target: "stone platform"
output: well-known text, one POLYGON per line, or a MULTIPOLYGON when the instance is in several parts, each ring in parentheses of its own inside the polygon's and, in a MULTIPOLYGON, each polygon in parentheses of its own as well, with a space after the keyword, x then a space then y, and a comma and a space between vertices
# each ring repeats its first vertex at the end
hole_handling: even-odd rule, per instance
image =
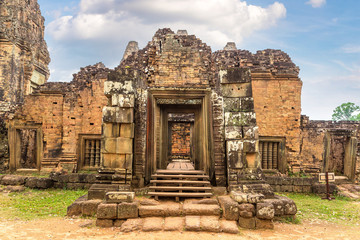
POLYGON ((117 194, 117 197, 107 195, 105 200, 86 200, 86 198, 80 199, 68 207, 68 216, 79 215, 91 216, 96 215, 96 225, 100 227, 119 227, 122 232, 137 231, 200 231, 215 232, 238 233, 239 227, 249 229, 274 229, 274 220, 284 217, 289 218, 294 218, 297 211, 296 205, 291 199, 275 195, 274 198, 266 199, 260 194, 250 194, 233 192, 229 195, 219 196, 203 199, 186 199, 185 201, 177 202, 167 199, 158 201, 150 198, 142 197, 134 197, 129 192, 119 193, 113 192, 106 195, 117 194), (122 193, 125 197, 119 197, 122 193))

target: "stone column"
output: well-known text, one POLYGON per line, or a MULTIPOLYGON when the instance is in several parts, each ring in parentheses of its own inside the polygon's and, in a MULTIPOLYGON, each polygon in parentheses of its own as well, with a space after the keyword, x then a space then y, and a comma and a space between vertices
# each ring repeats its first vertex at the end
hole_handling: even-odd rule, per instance
POLYGON ((252 96, 251 79, 251 73, 249 69, 241 68, 232 68, 220 71, 220 81, 224 104, 226 155, 227 161, 228 185, 230 190, 242 190, 250 188, 257 188, 253 190, 257 193, 257 189, 263 189, 263 179, 261 167, 261 160, 258 147, 259 143, 258 128, 256 124, 256 116, 254 110, 254 105, 252 96))
POLYGON ((126 70, 118 70, 110 73, 108 79, 104 85, 104 91, 109 100, 108 106, 103 108, 102 141, 102 145, 101 156, 103 169, 102 172, 106 172, 113 174, 110 180, 107 178, 102 180, 112 181, 110 183, 130 183, 132 174, 133 158, 134 123, 134 106, 135 98, 133 85, 134 73, 126 70))

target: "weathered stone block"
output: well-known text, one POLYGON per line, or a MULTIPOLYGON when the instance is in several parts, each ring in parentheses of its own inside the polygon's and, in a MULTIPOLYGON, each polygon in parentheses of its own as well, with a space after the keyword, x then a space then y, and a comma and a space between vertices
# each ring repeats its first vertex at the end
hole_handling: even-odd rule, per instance
POLYGON ((71 204, 71 205, 67 207, 67 216, 78 216, 82 215, 82 202, 76 202, 75 200, 75 202, 71 204))
POLYGON ((274 207, 271 203, 265 202, 263 203, 257 203, 256 206, 256 217, 260 219, 265 219, 269 220, 274 218, 274 216, 275 212, 274 207))
POLYGON ((122 220, 116 219, 118 220, 114 220, 113 225, 115 227, 121 227, 122 225, 126 220, 122 220))
POLYGON ((243 138, 242 131, 242 127, 240 126, 226 126, 225 129, 225 138, 226 140, 235 139, 241 139, 243 138))
POLYGON ((141 230, 143 225, 143 219, 139 218, 135 218, 137 219, 127 219, 121 226, 120 231, 125 232, 129 232, 141 230))
POLYGON ((134 126, 136 126, 132 123, 122 123, 120 127, 120 137, 129 138, 134 138, 134 126))
POLYGON ((159 217, 152 217, 150 218, 145 218, 143 224, 143 228, 142 230, 146 232, 147 231, 161 231, 163 229, 164 219, 159 217))
POLYGON ((108 204, 103 203, 98 205, 97 214, 97 218, 100 219, 116 219, 117 217, 117 204, 108 204))
POLYGON ((262 194, 242 193, 242 192, 231 191, 230 195, 236 202, 241 203, 258 203, 263 201, 264 197, 264 195, 262 194))
POLYGON ((254 105, 253 98, 251 97, 234 98, 224 97, 223 108, 224 106, 224 112, 250 112, 254 111, 254 105))
POLYGON ((96 214, 98 206, 102 201, 100 200, 90 200, 86 201, 83 201, 82 204, 82 215, 85 216, 94 216, 96 214))
POLYGON ((26 181, 25 186, 29 188, 36 188, 37 184, 38 178, 34 177, 28 177, 26 181))
POLYGON ((42 189, 46 189, 50 188, 54 186, 54 183, 52 179, 48 178, 39 178, 37 181, 36 186, 37 188, 42 189))
POLYGON ((184 210, 185 215, 214 215, 219 216, 220 214, 220 209, 219 205, 205 205, 197 204, 185 203, 183 207, 183 212, 184 210))
POLYGON ((237 226, 237 221, 233 221, 221 220, 220 223, 220 231, 226 233, 230 233, 235 234, 239 233, 238 224, 237 226))
POLYGON ((132 154, 133 148, 133 139, 129 138, 117 137, 119 138, 105 138, 104 141, 104 153, 109 153, 128 154, 132 154))
POLYGON ((201 229, 200 216, 186 216, 185 219, 185 230, 190 231, 200 231, 201 229))
POLYGON ((109 107, 107 106, 103 108, 103 121, 106 123, 132 123, 134 119, 134 112, 133 108, 127 108, 113 107, 109 107))
POLYGON ((118 211, 117 218, 120 219, 136 218, 139 216, 138 203, 136 202, 132 203, 128 203, 124 202, 119 204, 118 205, 118 211))
POLYGON ((284 210, 284 214, 287 215, 295 215, 297 211, 297 208, 295 203, 292 199, 286 198, 288 197, 278 196, 276 195, 275 197, 283 202, 284 210))
POLYGON ((222 217, 227 220, 233 220, 237 221, 239 217, 239 214, 238 203, 236 202, 228 196, 219 196, 218 198, 220 205, 222 209, 222 217))
POLYGON ((239 216, 245 218, 250 218, 254 217, 255 213, 255 208, 253 204, 247 203, 246 203, 239 204, 239 208, 238 206, 239 212, 239 216))
POLYGON ((129 94, 134 92, 133 86, 132 85, 132 81, 128 80, 128 81, 115 82, 113 81, 105 81, 104 84, 104 91, 105 95, 122 94, 129 94))
POLYGON ((4 185, 24 185, 26 181, 27 177, 23 176, 13 175, 7 175, 3 177, 1 182, 3 186, 4 185))
POLYGON ((200 219, 200 226, 202 231, 211 232, 218 232, 220 231, 219 218, 216 216, 201 216, 200 219))
POLYGON ((269 203, 273 205, 274 207, 274 215, 276 216, 280 216, 284 215, 284 204, 282 200, 278 199, 265 199, 264 201, 265 203, 269 203))
POLYGON ((256 117, 254 112, 225 112, 225 126, 255 126, 256 124, 256 117))
POLYGON ((242 68, 238 67, 240 68, 228 68, 227 70, 223 70, 219 71, 220 79, 220 83, 237 83, 250 82, 251 80, 251 73, 249 69, 247 68, 242 68))
POLYGON ((133 202, 135 195, 135 193, 133 192, 107 192, 105 198, 107 203, 114 203, 129 202, 133 202))
POLYGON ((247 218, 239 217, 239 218, 238 222, 240 227, 247 229, 255 229, 256 223, 255 218, 247 218))
POLYGON ((107 228, 113 227, 113 220, 109 219, 96 219, 96 226, 100 227, 107 228))
POLYGON ((116 106, 126 108, 134 107, 135 103, 135 98, 134 94, 114 94, 111 96, 111 100, 112 106, 116 106))
POLYGON ((173 216, 181 216, 183 213, 183 211, 180 205, 181 204, 174 203, 176 204, 170 204, 152 205, 140 206, 139 209, 139 213, 140 217, 155 217, 160 216, 164 217, 173 216))
POLYGON ((182 231, 184 227, 184 218, 182 217, 166 217, 164 221, 164 231, 182 231))
POLYGON ((255 225, 256 223, 256 228, 259 229, 274 229, 274 225, 273 220, 268 220, 260 219, 256 218, 256 222, 255 225))
POLYGON ((256 126, 252 127, 254 126, 249 127, 245 126, 243 126, 243 139, 247 140, 248 138, 250 140, 254 139, 258 139, 259 137, 258 131, 258 127, 256 126))
POLYGON ((240 97, 252 97, 252 90, 251 83, 230 83, 228 84, 222 84, 221 86, 221 90, 224 97, 235 97, 233 98, 240 97))

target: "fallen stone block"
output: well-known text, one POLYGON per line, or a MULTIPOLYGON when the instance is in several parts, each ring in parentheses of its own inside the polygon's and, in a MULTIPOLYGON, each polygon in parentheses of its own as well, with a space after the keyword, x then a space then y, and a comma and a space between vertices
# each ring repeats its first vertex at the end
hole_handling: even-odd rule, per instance
POLYGON ((101 203, 103 204, 99 204, 97 210, 97 218, 100 219, 116 219, 117 217, 117 204, 109 204, 101 203))
POLYGON ((283 202, 284 210, 284 215, 295 215, 297 212, 297 208, 295 202, 293 200, 286 197, 280 196, 276 196, 276 198, 281 200, 283 202))
POLYGON ((222 217, 227 220, 233 220, 237 221, 239 217, 239 211, 238 206, 239 204, 231 198, 229 197, 231 196, 219 196, 218 198, 222 211, 222 217))
POLYGON ((124 202, 119 204, 118 203, 117 218, 120 219, 137 218, 139 215, 138 204, 137 202, 131 203, 124 202))
POLYGON ((2 184, 5 185, 24 185, 26 181, 27 177, 23 176, 11 175, 5 175, 2 179, 2 184))
POLYGON ((20 186, 16 186, 11 185, 7 186, 5 191, 8 192, 21 192, 25 191, 25 187, 21 185, 20 186))
POLYGON ((270 203, 257 203, 256 206, 256 217, 260 219, 263 219, 270 220, 274 218, 274 212, 275 214, 274 206, 270 203))
POLYGON ((161 231, 163 229, 164 219, 165 218, 159 217, 151 217, 149 218, 145 218, 143 222, 143 231, 161 231))
POLYGON ((109 203, 116 203, 129 202, 127 203, 133 202, 135 195, 135 193, 133 192, 107 192, 105 196, 106 202, 109 203))
POLYGON ((255 203, 262 202, 264 198, 264 196, 265 195, 261 194, 245 193, 233 191, 231 191, 230 195, 232 199, 239 203, 255 203))
POLYGON ((36 185, 37 188, 42 189, 46 189, 50 188, 54 186, 54 183, 52 179, 48 178, 38 178, 36 185))
POLYGON ((25 186, 29 188, 36 188, 37 186, 37 184, 38 178, 34 177, 28 177, 26 180, 25 186))
POLYGON ((82 201, 75 201, 75 202, 71 204, 71 205, 67 207, 67 216, 78 216, 82 215, 82 201))

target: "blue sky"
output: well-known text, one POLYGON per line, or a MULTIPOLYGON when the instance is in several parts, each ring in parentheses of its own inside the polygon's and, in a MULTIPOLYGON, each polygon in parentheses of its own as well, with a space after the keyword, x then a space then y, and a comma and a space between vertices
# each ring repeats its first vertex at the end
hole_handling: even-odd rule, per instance
POLYGON ((119 64, 128 41, 134 40, 139 42, 140 48, 144 47, 158 28, 170 27, 175 31, 179 29, 187 29, 189 34, 194 34, 208 44, 215 51, 224 47, 227 41, 235 41, 239 49, 246 49, 252 52, 269 48, 280 49, 288 53, 296 65, 300 66, 300 77, 303 81, 302 100, 302 113, 308 115, 312 119, 331 119, 333 109, 342 103, 350 101, 360 105, 360 13, 360 1, 356 0, 339 1, 333 0, 250 0, 246 1, 234 0, 66 0, 59 1, 38 0, 46 26, 45 36, 52 60, 50 65, 51 75, 50 81, 71 81, 73 73, 79 72, 79 68, 102 61, 108 68, 113 68, 119 64))

